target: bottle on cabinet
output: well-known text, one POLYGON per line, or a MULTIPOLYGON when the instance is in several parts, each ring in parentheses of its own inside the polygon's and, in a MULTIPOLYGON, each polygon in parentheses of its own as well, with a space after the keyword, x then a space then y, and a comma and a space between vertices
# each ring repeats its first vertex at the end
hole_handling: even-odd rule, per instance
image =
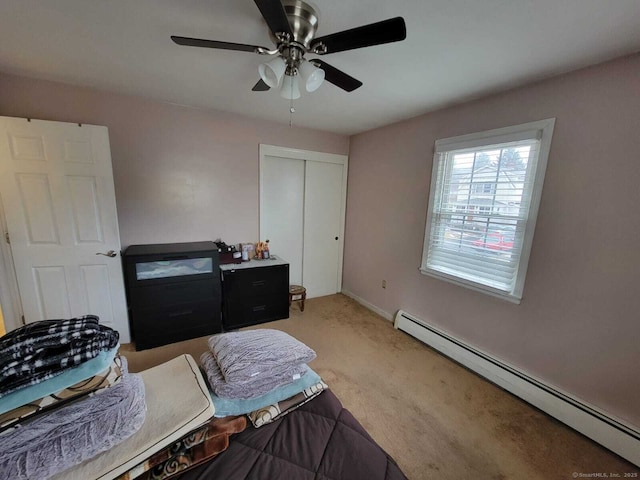
POLYGON ((270 256, 268 244, 269 240, 266 240, 266 242, 259 241, 256 246, 256 257, 259 259, 268 259, 270 256))

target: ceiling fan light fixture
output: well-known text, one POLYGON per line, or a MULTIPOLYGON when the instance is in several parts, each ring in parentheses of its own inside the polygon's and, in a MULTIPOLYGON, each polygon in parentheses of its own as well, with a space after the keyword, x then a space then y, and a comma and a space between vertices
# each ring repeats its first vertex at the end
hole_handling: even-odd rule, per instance
POLYGON ((299 70, 301 76, 304 83, 305 88, 307 92, 313 92, 319 88, 322 84, 324 80, 325 76, 325 72, 311 63, 307 61, 303 61, 300 65, 299 70))
POLYGON ((282 86, 280 90, 280 94, 283 98, 291 100, 300 98, 301 94, 300 93, 298 76, 294 76, 286 74, 285 73, 282 86))
POLYGON ((269 87, 274 88, 278 86, 285 72, 286 64, 282 57, 278 56, 270 61, 259 65, 259 76, 269 87))

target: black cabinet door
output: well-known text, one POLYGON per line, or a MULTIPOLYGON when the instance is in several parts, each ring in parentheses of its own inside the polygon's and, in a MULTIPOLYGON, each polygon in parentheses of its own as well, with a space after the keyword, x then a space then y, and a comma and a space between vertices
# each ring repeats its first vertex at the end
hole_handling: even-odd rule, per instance
POLYGON ((224 311, 225 317, 225 329, 229 330, 285 318, 289 317, 288 293, 282 294, 277 293, 270 295, 263 295, 251 297, 244 299, 232 299, 225 303, 224 311))
POLYGON ((132 311, 134 335, 137 351, 166 344, 222 332, 220 309, 220 302, 215 300, 201 302, 192 302, 187 304, 167 306, 157 306, 149 308, 139 309, 132 311))
POLYGON ((223 272, 225 298, 237 299, 251 297, 259 295, 266 295, 280 293, 285 289, 288 293, 289 271, 289 265, 277 265, 275 266, 232 270, 223 272))
POLYGON ((130 301, 130 306, 134 308, 146 308, 157 305, 177 305, 194 302, 213 300, 220 297, 220 283, 210 280, 201 280, 151 285, 131 288, 130 301))

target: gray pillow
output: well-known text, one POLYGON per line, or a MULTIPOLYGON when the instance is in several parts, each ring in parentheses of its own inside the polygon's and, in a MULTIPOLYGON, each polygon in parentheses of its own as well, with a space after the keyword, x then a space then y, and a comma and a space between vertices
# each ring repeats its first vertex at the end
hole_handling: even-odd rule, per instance
POLYGON ((201 363, 208 379, 211 387, 216 396, 227 399, 252 399, 266 394, 279 387, 291 384, 307 374, 310 369, 304 364, 289 367, 286 371, 271 376, 265 377, 260 376, 250 381, 230 383, 226 382, 212 353, 207 351, 201 357, 201 363))
POLYGON ((256 330, 232 332, 215 335, 208 340, 209 347, 214 356, 227 383, 254 381, 261 377, 270 377, 286 371, 291 367, 310 362, 316 357, 316 353, 309 347, 284 332, 270 329, 260 329, 256 330))

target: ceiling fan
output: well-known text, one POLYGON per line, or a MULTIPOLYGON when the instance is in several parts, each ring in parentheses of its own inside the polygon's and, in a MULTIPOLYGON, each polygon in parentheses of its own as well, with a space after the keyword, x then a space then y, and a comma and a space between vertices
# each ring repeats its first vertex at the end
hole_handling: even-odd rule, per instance
POLYGON ((301 78, 306 91, 311 92, 316 90, 325 80, 348 92, 361 87, 363 83, 320 59, 306 59, 304 54, 324 55, 349 50, 404 40, 406 36, 406 27, 403 17, 397 17, 351 29, 316 38, 315 34, 318 26, 318 14, 311 5, 301 0, 254 0, 269 28, 272 40, 277 46, 272 49, 259 46, 177 36, 171 36, 173 41, 180 45, 251 52, 275 57, 259 66, 260 79, 252 89, 254 91, 264 91, 280 86, 280 93, 284 98, 295 99, 300 97, 299 79, 301 78))

